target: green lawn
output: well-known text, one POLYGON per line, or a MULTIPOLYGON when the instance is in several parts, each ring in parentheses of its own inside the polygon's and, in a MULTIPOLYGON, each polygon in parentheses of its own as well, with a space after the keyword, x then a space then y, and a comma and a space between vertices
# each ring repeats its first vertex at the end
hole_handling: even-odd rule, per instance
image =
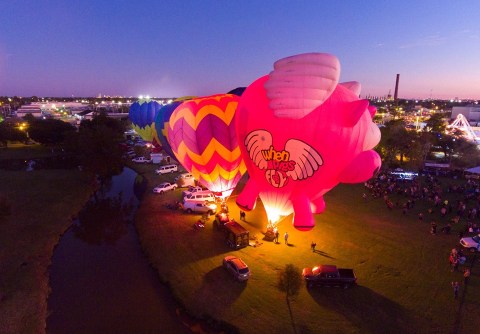
MULTIPOLYGON (((458 244, 457 234, 432 236, 429 232, 429 221, 436 218, 440 228, 445 223, 436 211, 421 222, 416 218, 419 211, 424 212, 433 205, 418 202, 416 208, 404 216, 400 209, 388 210, 381 199, 362 200, 363 185, 339 186, 326 196, 327 211, 316 217, 316 228, 310 232, 295 231, 289 217, 279 224, 281 235, 288 230, 290 246, 261 240, 266 226, 266 218, 260 203, 254 212, 247 213, 247 223, 242 224, 258 237, 259 245, 232 252, 225 244, 221 233, 213 230, 211 223, 203 230, 197 232, 191 227, 199 217, 165 209, 165 204, 180 198, 181 189, 163 196, 150 193, 158 182, 171 179, 172 175, 158 176, 153 173, 154 165, 135 166, 149 179, 149 187, 136 217, 137 226, 143 247, 162 280, 170 285, 175 296, 191 314, 201 318, 227 323, 244 333, 476 333, 479 325, 480 273, 478 261, 470 254, 468 265, 472 265, 472 276, 469 285, 461 288, 459 300, 454 300, 450 283, 454 280, 462 281, 462 273, 449 271, 448 256, 450 249, 458 244), (322 263, 354 268, 360 285, 348 290, 329 288, 308 290, 303 286, 298 296, 292 299, 289 308, 284 295, 276 288, 277 274, 288 263, 301 267, 322 263), (252 278, 245 284, 235 282, 221 267, 221 260, 227 254, 235 254, 243 258, 252 270, 252 278), (316 240, 318 253, 311 253, 310 242, 316 240)), ((8 197, 12 205, 12 216, 0 221, 0 333, 44 333, 47 313, 48 269, 54 247, 63 233, 70 225, 70 217, 78 212, 90 195, 92 186, 77 170, 26 171, 0 171, 0 192, 8 197)), ((229 205, 233 217, 239 219, 239 212, 234 203, 234 194, 229 205)), ((11 155, 21 158, 29 157, 17 151, 11 155)), ((449 193, 449 199, 453 202, 456 196, 449 193)), ((5 152, 11 152, 9 148, 0 152, 3 158, 5 152)), ((392 201, 405 201, 401 196, 392 201)), ((453 226, 457 232, 461 226, 453 226)))
POLYGON ((38 144, 34 145, 27 145, 20 143, 9 143, 7 147, 0 147, 0 160, 13 159, 29 159, 49 157, 55 154, 51 149, 38 144))
MULTIPOLYGON (((457 234, 431 236, 429 221, 436 219, 440 229, 448 219, 442 222, 438 211, 426 216, 422 223, 417 218, 418 211, 426 212, 432 205, 418 201, 416 207, 405 216, 398 207, 389 212, 382 199, 362 199, 363 185, 341 185, 326 195, 327 208, 324 214, 316 216, 316 228, 309 232, 299 232, 292 227, 291 218, 287 218, 278 225, 281 237, 286 230, 290 235, 289 246, 261 240, 266 227, 266 218, 260 203, 254 212, 247 213, 247 223, 242 224, 259 238, 260 246, 231 251, 225 244, 221 233, 213 230, 211 223, 203 230, 195 231, 191 226, 199 217, 168 210, 163 204, 179 198, 181 190, 165 195, 146 194, 136 217, 137 226, 143 246, 162 279, 170 285, 174 294, 190 313, 199 317, 227 322, 243 333, 474 333, 479 325, 480 282, 478 261, 471 263, 474 257, 470 254, 467 265, 472 266, 472 276, 468 287, 461 287, 460 300, 454 300, 451 281, 464 281, 461 272, 450 272, 448 257, 450 250, 459 243, 457 234), (304 287, 291 303, 291 313, 288 307, 285 296, 276 288, 278 271, 290 262, 300 268, 320 263, 354 268, 360 285, 352 289, 324 288, 308 290, 304 287), (246 284, 234 282, 221 266, 222 258, 228 254, 240 256, 251 268, 252 276, 246 284), (316 241, 318 253, 310 251, 310 241, 316 241)), ((151 180, 149 189, 170 176, 155 176, 151 166, 141 166, 142 171, 151 180)), ((234 218, 238 220, 239 212, 234 203, 235 193, 230 200, 229 207, 234 218)), ((394 202, 407 200, 394 196, 394 202)), ((449 199, 454 200, 457 195, 451 194, 449 199)))
MULTIPOLYGON (((47 314, 47 297, 49 293, 48 278, 48 267, 50 263, 54 248, 61 236, 70 225, 72 215, 76 215, 91 194, 92 186, 78 170, 48 170, 27 172, 23 171, 2 171, 0 173, 0 193, 8 198, 12 209, 12 215, 0 221, 0 333, 41 333, 45 331, 45 325, 47 314)), ((30 158, 28 151, 18 151, 12 152, 13 148, 2 149, 1 153, 16 158, 30 158)))

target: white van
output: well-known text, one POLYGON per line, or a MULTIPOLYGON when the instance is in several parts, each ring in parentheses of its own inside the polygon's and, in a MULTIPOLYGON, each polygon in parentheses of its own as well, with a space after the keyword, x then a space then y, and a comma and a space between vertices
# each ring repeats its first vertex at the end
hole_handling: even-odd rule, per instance
POLYGON ((184 197, 184 203, 189 202, 204 202, 206 201, 213 202, 217 201, 214 195, 211 191, 198 191, 194 193, 192 193, 184 197))
POLYGON ((177 165, 173 164, 172 165, 168 165, 160 166, 157 170, 156 168, 155 173, 160 174, 172 173, 177 171, 178 169, 177 165))

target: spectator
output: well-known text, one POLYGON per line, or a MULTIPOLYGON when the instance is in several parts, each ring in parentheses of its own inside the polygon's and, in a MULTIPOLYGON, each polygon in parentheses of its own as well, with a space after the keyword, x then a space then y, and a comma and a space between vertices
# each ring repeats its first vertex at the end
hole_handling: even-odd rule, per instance
POLYGON ((470 274, 470 270, 469 268, 465 268, 464 271, 464 285, 466 286, 469 280, 470 274))
POLYGON ((454 295, 454 299, 457 299, 458 298, 459 290, 459 282, 454 282, 450 283, 452 284, 454 295))

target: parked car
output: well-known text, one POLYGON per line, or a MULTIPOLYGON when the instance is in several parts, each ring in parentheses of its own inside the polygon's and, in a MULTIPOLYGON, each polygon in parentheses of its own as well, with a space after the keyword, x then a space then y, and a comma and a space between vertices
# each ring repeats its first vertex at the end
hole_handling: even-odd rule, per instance
POLYGON ((163 182, 154 188, 153 191, 155 193, 163 194, 164 192, 176 190, 177 186, 176 184, 172 184, 167 182, 163 182))
POLYGON ((200 213, 208 213, 212 215, 216 213, 217 207, 216 203, 205 201, 207 202, 188 202, 188 201, 183 204, 183 209, 188 213, 193 213, 191 212, 200 213))
POLYGON ((132 159, 132 162, 139 163, 150 163, 151 161, 151 159, 148 159, 142 156, 141 157, 137 157, 132 159))
POLYGON ((177 171, 178 169, 177 165, 173 164, 169 165, 160 166, 157 170, 156 168, 155 172, 156 174, 160 174, 173 173, 177 171))
POLYGON ((223 265, 233 276, 236 280, 241 281, 245 281, 249 279, 250 275, 250 271, 248 267, 243 260, 234 256, 226 256, 223 260, 223 265))
POLYGON ((348 269, 338 268, 334 265, 317 265, 312 268, 304 268, 302 274, 307 284, 308 288, 312 287, 316 285, 323 286, 340 286, 346 288, 356 284, 357 279, 353 270, 354 269, 348 269))
POLYGON ((198 186, 190 186, 186 191, 185 189, 182 193, 182 197, 183 195, 184 197, 196 192, 203 191, 202 187, 198 186))
POLYGON ((460 239, 460 244, 465 248, 473 252, 477 251, 477 248, 480 241, 480 234, 476 235, 468 237, 464 237, 460 239))
POLYGON ((194 187, 195 185, 195 180, 192 174, 190 173, 183 173, 174 178, 174 180, 177 184, 180 187, 194 187))
POLYGON ((212 192, 207 190, 208 191, 199 191, 191 193, 188 195, 184 197, 183 201, 184 203, 191 202, 198 202, 202 203, 206 201, 214 202, 217 200, 212 192))

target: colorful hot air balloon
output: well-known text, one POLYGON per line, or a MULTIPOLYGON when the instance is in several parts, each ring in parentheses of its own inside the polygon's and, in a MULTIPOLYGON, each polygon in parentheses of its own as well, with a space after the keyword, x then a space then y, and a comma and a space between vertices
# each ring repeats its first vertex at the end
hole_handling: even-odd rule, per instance
POLYGON ((155 130, 159 141, 163 149, 169 156, 174 157, 174 154, 172 150, 168 141, 168 126, 170 117, 175 110, 182 103, 181 101, 173 102, 168 104, 162 107, 157 114, 155 121, 155 130))
POLYGON ((380 130, 371 120, 376 110, 365 100, 359 100, 360 84, 353 82, 339 84, 340 66, 337 58, 329 54, 311 53, 285 58, 275 63, 273 72, 253 82, 242 95, 237 111, 236 128, 241 150, 250 177, 236 202, 243 210, 252 210, 255 206, 257 195, 261 198, 271 224, 275 224, 280 217, 294 213, 293 225, 300 230, 310 230, 314 225, 313 213, 321 213, 325 207, 323 195, 339 183, 354 183, 363 182, 372 177, 381 164, 380 156, 373 150, 380 140, 380 130))
POLYGON ((154 123, 156 116, 161 107, 159 103, 155 101, 147 99, 141 99, 133 103, 130 107, 129 114, 129 118, 132 122, 133 128, 140 136, 143 140, 151 142, 155 139, 159 143, 154 123))
POLYGON ((228 94, 222 94, 192 100, 184 102, 174 110, 170 118, 168 126, 168 140, 177 160, 202 184, 212 191, 217 193, 222 197, 229 196, 246 170, 245 164, 242 158, 235 131, 235 120, 236 110, 239 100, 239 96, 228 94))

